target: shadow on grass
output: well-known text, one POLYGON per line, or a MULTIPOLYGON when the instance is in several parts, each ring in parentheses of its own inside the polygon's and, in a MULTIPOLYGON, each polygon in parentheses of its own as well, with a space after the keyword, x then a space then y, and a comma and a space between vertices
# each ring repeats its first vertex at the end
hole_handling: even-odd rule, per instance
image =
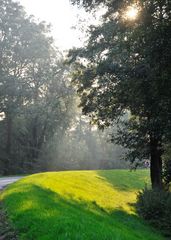
POLYGON ((17 235, 13 228, 12 224, 11 223, 8 218, 6 211, 4 211, 2 204, 2 202, 0 202, 0 240, 17 240, 17 235))
POLYGON ((66 199, 61 196, 60 195, 49 190, 36 185, 25 185, 25 189, 20 188, 19 183, 16 187, 16 192, 14 191, 6 196, 5 201, 7 209, 12 219, 20 234, 20 239, 24 240, 93 240, 144 240, 157 240, 162 239, 159 235, 155 234, 151 228, 144 224, 137 216, 128 214, 120 209, 114 211, 110 213, 107 212, 98 206, 96 202, 75 201, 74 199, 66 199))
POLYGON ((102 170, 98 170, 97 173, 99 176, 99 177, 103 178, 115 188, 121 191, 135 191, 141 189, 143 189, 148 183, 149 185, 149 172, 146 170, 133 171, 127 170, 107 170, 109 171, 102 170), (145 179, 144 177, 145 175, 145 179))

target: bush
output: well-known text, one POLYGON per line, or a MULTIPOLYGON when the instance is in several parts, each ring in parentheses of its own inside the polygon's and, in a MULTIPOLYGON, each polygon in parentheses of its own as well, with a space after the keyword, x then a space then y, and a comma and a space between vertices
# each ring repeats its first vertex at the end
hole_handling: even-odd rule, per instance
POLYGON ((171 193, 169 192, 162 191, 156 190, 152 190, 144 189, 144 190, 138 193, 136 206, 138 214, 146 220, 152 225, 158 229, 165 235, 170 237, 171 235, 171 193))

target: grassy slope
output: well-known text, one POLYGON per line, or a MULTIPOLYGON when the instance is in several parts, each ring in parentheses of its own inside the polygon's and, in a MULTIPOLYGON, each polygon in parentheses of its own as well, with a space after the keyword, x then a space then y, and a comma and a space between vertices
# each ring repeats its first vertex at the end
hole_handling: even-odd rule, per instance
POLYGON ((160 240, 163 238, 156 233, 135 215, 132 205, 136 199, 136 192, 143 187, 148 180, 148 172, 144 170, 134 172, 130 172, 126 170, 113 170, 111 171, 82 171, 68 172, 46 173, 32 175, 21 180, 8 187, 2 195, 10 217, 20 233, 20 239, 33 240, 114 240, 160 240))

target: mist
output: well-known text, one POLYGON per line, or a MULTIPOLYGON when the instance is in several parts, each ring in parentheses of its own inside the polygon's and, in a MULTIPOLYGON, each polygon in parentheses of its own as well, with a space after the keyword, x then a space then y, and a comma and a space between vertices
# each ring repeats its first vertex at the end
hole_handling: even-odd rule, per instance
POLYGON ((95 126, 91 126, 89 119, 81 114, 79 109, 77 109, 77 115, 74 119, 74 121, 70 127, 70 128, 66 130, 64 134, 59 137, 59 135, 55 134, 44 150, 40 160, 44 163, 44 169, 40 170, 74 170, 107 169, 120 169, 129 168, 129 163, 124 161, 123 157, 126 151, 122 147, 111 143, 110 135, 113 130, 112 128, 101 131, 95 126))

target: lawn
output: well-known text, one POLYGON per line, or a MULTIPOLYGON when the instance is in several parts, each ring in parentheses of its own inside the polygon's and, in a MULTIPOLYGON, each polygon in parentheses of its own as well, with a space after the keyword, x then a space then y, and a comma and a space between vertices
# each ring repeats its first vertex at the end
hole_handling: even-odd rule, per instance
POLYGON ((106 170, 102 171, 79 171, 57 172, 45 173, 37 174, 26 177, 11 185, 2 193, 1 197, 4 202, 6 208, 9 216, 19 233, 20 240, 111 240, 160 240, 164 239, 159 234, 140 219, 135 213, 133 206, 136 200, 136 195, 137 191, 145 186, 149 181, 149 172, 146 170, 140 170, 135 172, 131 172, 127 170, 106 170))

